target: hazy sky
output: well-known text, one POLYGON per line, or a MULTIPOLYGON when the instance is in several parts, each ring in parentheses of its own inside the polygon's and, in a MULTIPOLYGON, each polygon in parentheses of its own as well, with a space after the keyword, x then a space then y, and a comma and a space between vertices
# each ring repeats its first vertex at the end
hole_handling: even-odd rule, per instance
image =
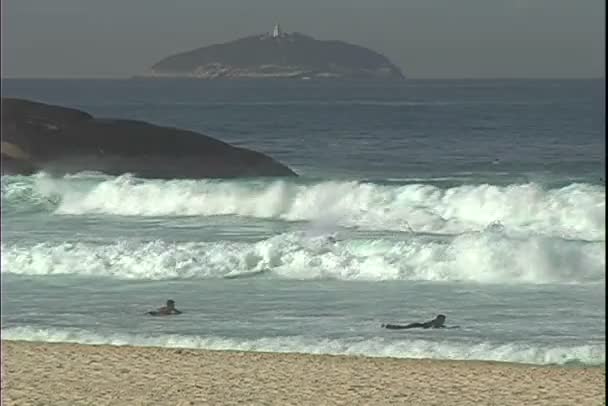
POLYGON ((286 31, 298 31, 322 39, 338 39, 369 47, 386 55, 411 78, 496 78, 523 77, 546 78, 604 77, 604 34, 605 0, 295 0, 3 0, 2 5, 2 61, 3 77, 124 77, 141 72, 160 59, 174 53, 270 30, 275 22, 280 22, 286 31))

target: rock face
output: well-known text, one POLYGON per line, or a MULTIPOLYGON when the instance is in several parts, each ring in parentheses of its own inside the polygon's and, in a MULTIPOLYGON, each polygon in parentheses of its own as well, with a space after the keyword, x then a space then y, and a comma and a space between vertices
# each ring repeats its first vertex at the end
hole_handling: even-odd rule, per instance
POLYGON ((30 174, 41 170, 58 175, 87 171, 97 171, 112 175, 131 173, 142 178, 181 179, 281 176, 297 176, 293 171, 266 155, 246 149, 235 147, 223 142, 195 132, 153 125, 145 122, 129 120, 97 119, 82 111, 20 99, 2 98, 2 140, 1 144, 2 174, 30 174))
POLYGON ((276 26, 274 34, 250 36, 222 44, 217 44, 170 56, 156 63, 143 77, 183 77, 207 79, 226 78, 230 79, 245 78, 297 78, 302 79, 325 78, 350 79, 404 79, 402 72, 383 55, 363 47, 339 41, 321 41, 299 33, 282 34, 276 26))

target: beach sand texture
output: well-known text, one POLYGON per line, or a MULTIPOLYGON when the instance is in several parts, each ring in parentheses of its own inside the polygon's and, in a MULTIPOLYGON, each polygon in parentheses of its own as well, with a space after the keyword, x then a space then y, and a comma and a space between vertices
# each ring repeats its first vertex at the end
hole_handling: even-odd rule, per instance
POLYGON ((605 404, 605 368, 549 367, 483 362, 416 360, 317 355, 239 352, 178 349, 81 345, 2 341, 3 365, 2 396, 4 405, 318 405, 566 405, 570 406, 601 405, 605 404))

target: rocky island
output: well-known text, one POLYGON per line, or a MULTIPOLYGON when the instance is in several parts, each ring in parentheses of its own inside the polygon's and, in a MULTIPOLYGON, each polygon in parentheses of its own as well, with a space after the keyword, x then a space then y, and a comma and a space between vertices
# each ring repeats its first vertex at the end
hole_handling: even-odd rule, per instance
POLYGON ((370 49, 340 41, 330 40, 318 40, 303 34, 282 32, 278 24, 271 33, 250 36, 221 44, 212 45, 166 57, 152 66, 150 70, 141 76, 160 78, 232 79, 245 78, 253 79, 270 78, 284 78, 307 79, 323 78, 367 80, 372 79, 396 80, 405 79, 401 70, 384 56, 370 49))
POLYGON ((159 126, 144 122, 132 120, 96 118, 83 111, 21 99, 3 97, 1 116, 1 154, 3 175, 27 175, 40 171, 61 175, 86 171, 96 171, 111 175, 130 173, 141 178, 180 179, 285 176, 297 176, 292 170, 264 154, 243 148, 236 147, 196 132, 159 126))

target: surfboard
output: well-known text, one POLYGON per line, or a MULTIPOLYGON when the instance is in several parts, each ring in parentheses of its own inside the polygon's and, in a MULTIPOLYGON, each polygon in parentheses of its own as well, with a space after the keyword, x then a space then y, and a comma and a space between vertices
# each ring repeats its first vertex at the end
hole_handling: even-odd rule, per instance
POLYGON ((228 274, 224 276, 223 275, 223 279, 237 279, 250 278, 265 274, 266 273, 271 271, 268 269, 262 269, 264 270, 259 270, 255 271, 240 273, 232 274, 228 274))

